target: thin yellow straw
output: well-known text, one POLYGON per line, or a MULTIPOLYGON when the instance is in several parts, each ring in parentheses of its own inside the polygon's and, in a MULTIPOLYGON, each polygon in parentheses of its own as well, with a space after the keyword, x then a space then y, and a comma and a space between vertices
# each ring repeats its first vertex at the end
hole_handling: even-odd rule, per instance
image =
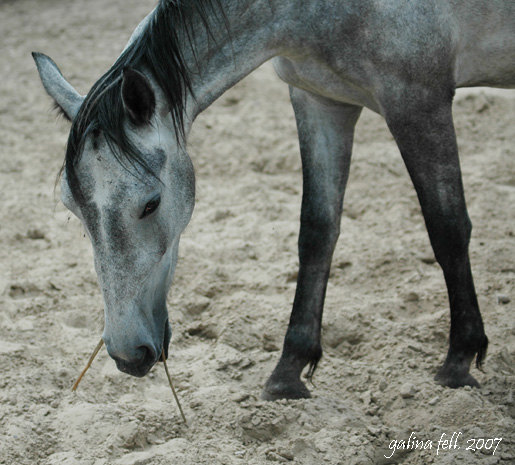
POLYGON ((94 359, 102 347, 104 343, 103 339, 100 339, 100 340, 95 349, 91 355, 86 366, 77 379, 74 384, 72 388, 72 392, 76 390, 82 378, 91 365, 94 359))
MULTIPOLYGON (((100 339, 99 343, 98 343, 90 357, 85 368, 83 370, 75 382, 72 388, 72 391, 76 391, 77 387, 94 360, 96 356, 102 347, 104 343, 103 339, 100 339)), ((187 421, 175 390, 172 381, 167 365, 165 356, 163 351, 161 356, 164 366, 167 377, 174 397, 184 422, 187 426, 187 421)))
POLYGON ((169 373, 165 357, 164 350, 161 355, 162 360, 164 365, 165 371, 168 378, 169 384, 173 393, 176 402, 180 411, 183 420, 186 425, 187 425, 187 421, 178 398, 172 382, 172 379, 169 373))

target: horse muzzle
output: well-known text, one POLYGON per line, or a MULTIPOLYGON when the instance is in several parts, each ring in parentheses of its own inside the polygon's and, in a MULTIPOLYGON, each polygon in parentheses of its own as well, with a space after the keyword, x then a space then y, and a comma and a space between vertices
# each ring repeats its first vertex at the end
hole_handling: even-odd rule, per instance
POLYGON ((118 369, 123 372, 138 377, 142 377, 146 375, 157 361, 158 357, 155 350, 147 346, 139 346, 134 352, 134 356, 130 359, 126 360, 111 354, 110 355, 115 361, 118 369))
POLYGON ((163 352, 166 359, 168 357, 168 349, 171 337, 171 329, 167 318, 163 329, 161 343, 154 342, 149 338, 131 338, 126 335, 115 343, 106 333, 103 337, 106 347, 110 356, 116 363, 118 369, 123 372, 138 377, 143 377, 148 373, 155 363, 161 360, 163 352))

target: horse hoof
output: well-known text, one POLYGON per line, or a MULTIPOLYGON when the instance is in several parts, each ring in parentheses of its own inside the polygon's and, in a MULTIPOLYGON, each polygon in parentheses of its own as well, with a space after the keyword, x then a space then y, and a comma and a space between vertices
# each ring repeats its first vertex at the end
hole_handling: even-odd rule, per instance
POLYGON ((438 372, 435 376, 435 382, 440 385, 452 388, 458 388, 466 386, 472 386, 470 387, 480 388, 480 385, 476 379, 469 373, 461 374, 457 374, 456 372, 449 370, 444 366, 438 372))
POLYGON ((282 399, 296 399, 311 398, 310 392, 302 381, 298 380, 294 381, 277 381, 269 379, 265 385, 261 395, 261 400, 272 401, 282 399))

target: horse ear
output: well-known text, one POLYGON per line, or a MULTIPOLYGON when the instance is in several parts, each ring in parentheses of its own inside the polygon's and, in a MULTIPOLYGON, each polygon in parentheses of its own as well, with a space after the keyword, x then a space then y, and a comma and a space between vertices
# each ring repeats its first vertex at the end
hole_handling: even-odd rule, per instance
POLYGON ((147 78, 140 72, 132 68, 127 67, 123 71, 123 79, 121 89, 122 99, 125 110, 132 122, 137 126, 148 124, 155 111, 156 103, 154 92, 147 78))
POLYGON ((75 118, 84 99, 66 80, 53 60, 49 57, 41 53, 32 52, 42 83, 46 91, 53 99, 57 107, 70 122, 75 118))

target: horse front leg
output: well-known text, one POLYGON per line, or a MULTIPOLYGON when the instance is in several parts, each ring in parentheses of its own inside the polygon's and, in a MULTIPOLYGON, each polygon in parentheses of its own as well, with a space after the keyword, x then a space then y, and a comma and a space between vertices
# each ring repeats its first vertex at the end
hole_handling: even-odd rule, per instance
POLYGON ((309 364, 308 378, 312 375, 322 354, 320 339, 321 321, 327 283, 333 252, 339 233, 344 192, 348 176, 355 125, 361 111, 360 107, 339 104, 322 99, 302 90, 290 87, 290 95, 297 122, 303 170, 303 191, 300 232, 298 245, 300 265, 298 275, 296 292, 289 324, 284 341, 282 354, 276 367, 266 383, 262 396, 266 400, 285 398, 310 398, 310 393, 300 378, 302 370, 309 364))
MULTIPOLYGON (((395 138, 417 192, 430 240, 436 259, 442 268, 448 291, 450 306, 450 336, 448 353, 445 361, 434 379, 440 384, 454 388, 466 385, 480 387, 469 371, 472 360, 476 357, 476 364, 479 369, 486 354, 488 342, 484 330, 474 286, 468 252, 471 228, 465 202, 455 134, 452 118, 452 102, 451 92, 445 92, 444 96, 434 95, 424 103, 407 103, 387 105, 386 119, 390 129, 395 138)), ((406 91, 406 95, 417 95, 406 91)))

